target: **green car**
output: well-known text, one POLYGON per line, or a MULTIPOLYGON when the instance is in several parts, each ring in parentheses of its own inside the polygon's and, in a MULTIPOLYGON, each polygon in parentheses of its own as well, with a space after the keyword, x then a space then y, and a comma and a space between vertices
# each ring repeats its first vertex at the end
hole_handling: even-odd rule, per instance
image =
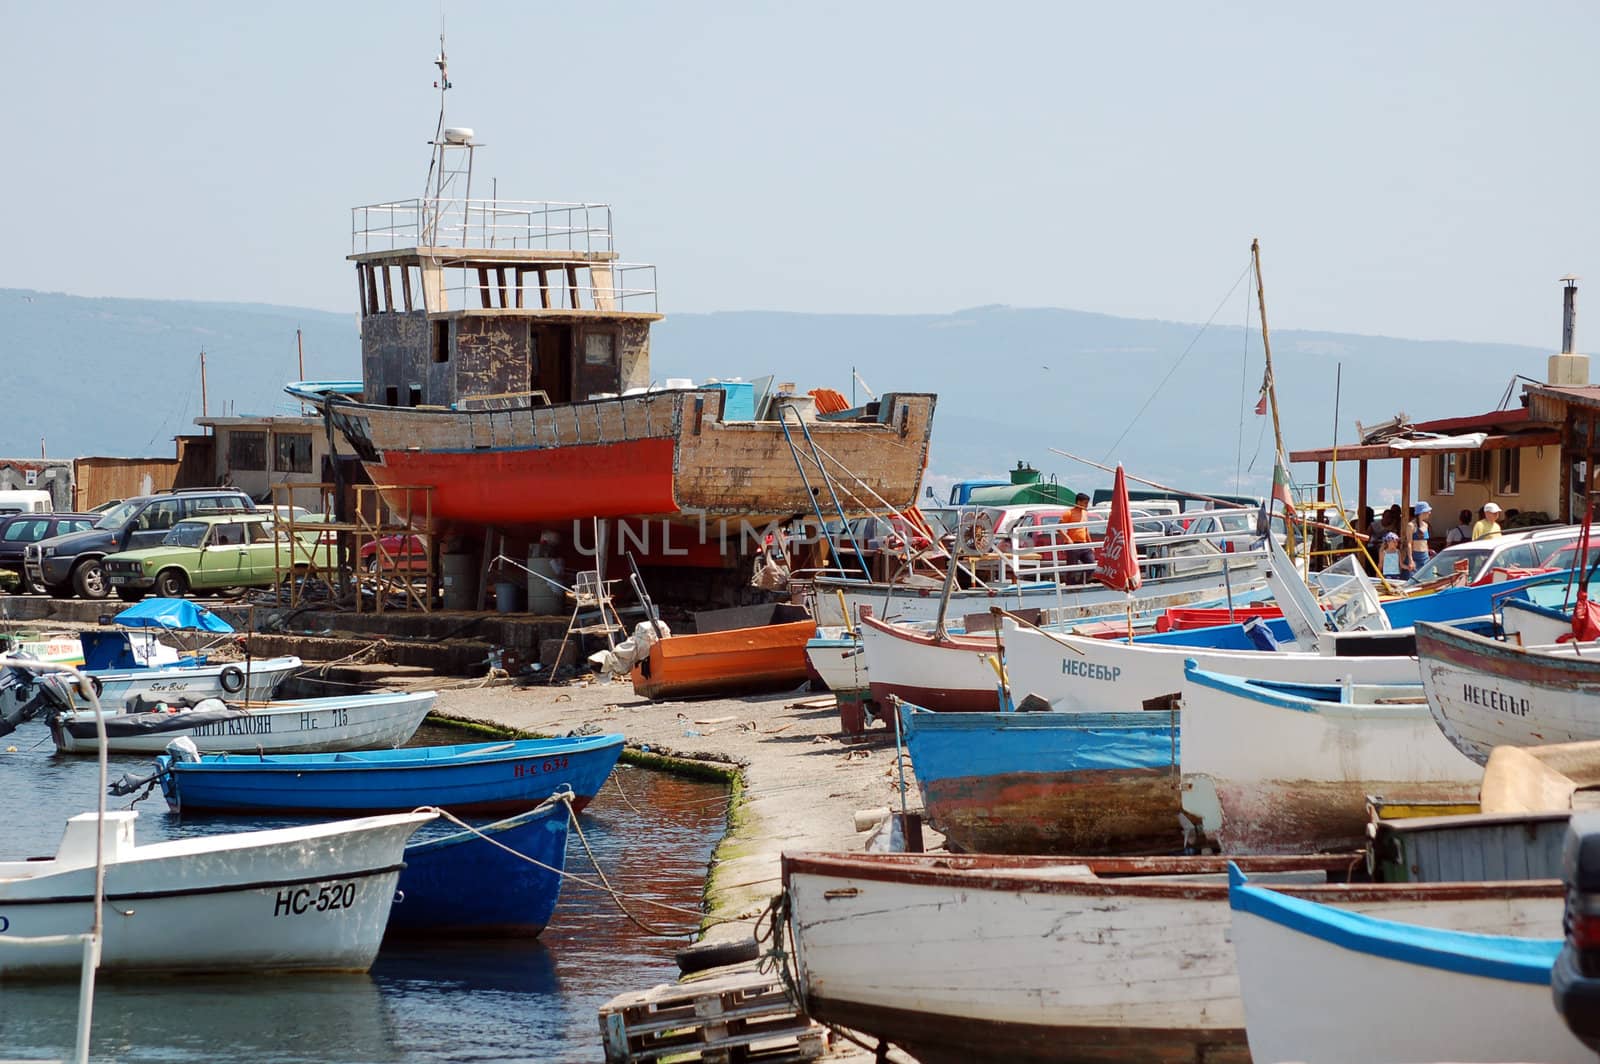
POLYGON ((256 586, 269 587, 276 583, 279 567, 327 566, 330 555, 329 547, 304 538, 295 539, 274 534, 269 514, 257 512, 186 519, 175 524, 158 546, 108 555, 102 562, 110 586, 123 601, 138 601, 151 592, 161 597, 181 597, 191 591, 199 592, 256 586))

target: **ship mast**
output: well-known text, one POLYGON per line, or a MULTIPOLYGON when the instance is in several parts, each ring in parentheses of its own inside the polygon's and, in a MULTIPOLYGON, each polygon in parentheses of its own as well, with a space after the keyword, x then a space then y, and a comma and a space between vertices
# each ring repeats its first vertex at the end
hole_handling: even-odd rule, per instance
MULTIPOLYGON (((1273 474, 1273 495, 1277 491, 1280 472, 1287 478, 1288 466, 1281 430, 1281 425, 1270 346, 1270 342, 1258 239, 1252 239, 1251 251, 1255 274, 1265 365, 1265 377, 1264 384, 1268 399, 1273 424, 1275 448, 1275 464, 1273 474)), ((1292 506, 1288 498, 1288 484, 1284 483, 1284 501, 1285 511, 1286 549, 1292 558, 1295 549, 1293 525, 1289 518, 1292 514, 1292 506)))

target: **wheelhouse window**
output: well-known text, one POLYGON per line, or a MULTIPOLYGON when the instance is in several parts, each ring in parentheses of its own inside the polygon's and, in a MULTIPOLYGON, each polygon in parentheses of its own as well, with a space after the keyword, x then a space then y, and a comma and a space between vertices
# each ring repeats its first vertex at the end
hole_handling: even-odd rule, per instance
POLYGON ((233 470, 258 471, 266 471, 267 433, 263 431, 243 431, 235 430, 229 432, 228 451, 228 468, 233 470))
POLYGON ((278 472, 309 473, 312 468, 312 437, 310 433, 279 433, 274 435, 275 448, 274 459, 274 470, 278 472))
POLYGON ((584 356, 586 364, 593 366, 608 366, 615 360, 615 336, 610 333, 599 333, 591 332, 584 336, 584 356))

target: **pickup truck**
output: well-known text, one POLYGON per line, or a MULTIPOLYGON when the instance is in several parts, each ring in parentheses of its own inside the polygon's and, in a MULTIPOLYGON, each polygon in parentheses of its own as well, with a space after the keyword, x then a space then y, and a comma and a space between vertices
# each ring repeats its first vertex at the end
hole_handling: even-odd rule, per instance
POLYGON ((108 555, 102 563, 109 586, 123 601, 137 601, 152 592, 162 597, 180 597, 190 592, 216 592, 232 588, 273 586, 281 569, 327 568, 331 563, 332 547, 304 537, 292 537, 274 532, 268 512, 194 518, 177 522, 157 546, 108 555))

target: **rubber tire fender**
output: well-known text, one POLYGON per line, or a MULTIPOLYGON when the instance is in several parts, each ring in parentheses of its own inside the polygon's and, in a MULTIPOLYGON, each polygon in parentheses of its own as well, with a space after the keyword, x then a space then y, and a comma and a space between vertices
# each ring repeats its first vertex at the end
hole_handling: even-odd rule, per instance
POLYGON ((236 694, 245 688, 245 676, 243 671, 233 664, 223 667, 219 675, 219 682, 224 691, 230 694, 236 694))
POLYGON ((676 962, 682 975, 687 975, 713 968, 756 960, 759 955, 759 947, 754 938, 730 942, 722 942, 689 947, 676 953, 676 962))

